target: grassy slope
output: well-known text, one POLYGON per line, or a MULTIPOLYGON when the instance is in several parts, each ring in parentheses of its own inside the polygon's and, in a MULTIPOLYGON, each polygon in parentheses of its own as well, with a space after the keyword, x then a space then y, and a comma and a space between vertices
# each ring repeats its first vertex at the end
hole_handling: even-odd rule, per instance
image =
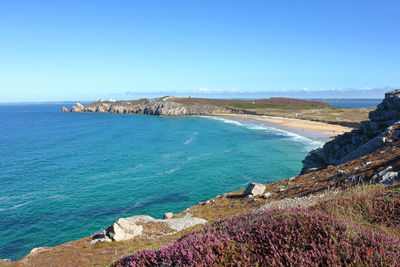
POLYGON ((354 127, 358 127, 361 121, 368 120, 368 113, 376 108, 338 108, 322 102, 306 100, 286 98, 275 98, 251 100, 239 100, 217 99, 189 98, 175 98, 173 101, 188 105, 196 103, 201 104, 213 104, 221 107, 244 110, 255 114, 309 120, 354 127))
MULTIPOLYGON (((316 265, 330 266, 353 265, 383 265, 394 266, 400 264, 399 237, 368 227, 361 227, 352 220, 345 220, 338 218, 334 212, 330 214, 319 210, 289 209, 277 210, 271 209, 263 212, 249 213, 219 221, 200 231, 187 235, 173 244, 158 250, 148 250, 140 252, 120 260, 116 266, 153 266, 162 262, 167 266, 173 266, 177 263, 191 265, 198 262, 202 266, 218 266, 222 265, 233 266, 241 265, 246 266, 262 266, 266 263, 279 266, 316 265)), ((367 201, 363 201, 356 197, 351 205, 355 214, 362 213, 365 219, 372 221, 378 218, 381 223, 390 226, 397 226, 400 215, 398 193, 395 189, 386 188, 378 192, 366 189, 370 196, 366 197, 367 201), (363 208, 358 208, 362 202, 371 204, 363 208), (390 208, 398 209, 393 213, 390 208)), ((335 204, 343 202, 337 200, 335 204)))

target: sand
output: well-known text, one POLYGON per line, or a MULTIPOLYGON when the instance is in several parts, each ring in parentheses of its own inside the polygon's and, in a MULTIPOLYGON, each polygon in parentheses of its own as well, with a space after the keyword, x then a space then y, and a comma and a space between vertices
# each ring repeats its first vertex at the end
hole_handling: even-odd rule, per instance
POLYGON ((246 122, 254 122, 263 124, 264 126, 278 129, 297 134, 314 140, 321 141, 326 141, 336 136, 352 130, 353 128, 319 122, 305 120, 286 118, 281 117, 261 116, 257 115, 237 114, 223 114, 215 116, 217 117, 234 120, 246 122))

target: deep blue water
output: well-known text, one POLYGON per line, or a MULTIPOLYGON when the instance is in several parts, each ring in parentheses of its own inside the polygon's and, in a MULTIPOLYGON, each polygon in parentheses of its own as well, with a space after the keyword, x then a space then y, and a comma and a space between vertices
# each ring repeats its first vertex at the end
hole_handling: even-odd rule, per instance
POLYGON ((318 99, 318 100, 329 104, 333 106, 344 108, 358 108, 375 107, 382 102, 382 99, 348 99, 350 100, 342 99, 318 99))
POLYGON ((51 246, 93 234, 122 217, 145 214, 160 218, 165 211, 179 212, 196 203, 223 193, 243 188, 252 181, 264 183, 278 180, 297 174, 301 168, 301 161, 309 150, 321 144, 301 137, 254 125, 200 117, 165 117, 113 114, 92 114, 60 113, 61 104, 37 105, 0 105, 0 237, 0 258, 18 259, 28 253, 33 247, 51 246))

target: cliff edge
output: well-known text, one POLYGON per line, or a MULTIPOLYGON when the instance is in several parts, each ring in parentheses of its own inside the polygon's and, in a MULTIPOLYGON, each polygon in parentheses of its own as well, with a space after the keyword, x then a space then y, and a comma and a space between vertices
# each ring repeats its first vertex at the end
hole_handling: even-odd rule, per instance
MULTIPOLYGON (((321 148, 311 151, 303 161, 303 166, 301 174, 309 173, 315 171, 325 168, 330 165, 335 165, 347 162, 368 154, 376 150, 391 144, 392 140, 386 138, 393 129, 393 125, 400 122, 400 89, 385 94, 385 97, 381 104, 378 105, 377 109, 369 113, 369 120, 361 122, 361 127, 352 131, 338 136, 333 140, 328 142, 321 148)), ((396 139, 399 136, 395 135, 396 139)))
MULTIPOLYGON (((84 106, 79 103, 72 107, 70 111, 78 113, 82 112, 105 113, 134 114, 161 115, 159 116, 174 116, 197 115, 211 115, 225 113, 247 113, 247 112, 237 109, 222 107, 205 103, 194 103, 186 104, 179 102, 180 98, 171 96, 161 98, 145 99, 126 101, 119 101, 111 100, 107 101, 101 100, 89 104, 84 106)), ((67 112, 63 107, 62 112, 67 112)))

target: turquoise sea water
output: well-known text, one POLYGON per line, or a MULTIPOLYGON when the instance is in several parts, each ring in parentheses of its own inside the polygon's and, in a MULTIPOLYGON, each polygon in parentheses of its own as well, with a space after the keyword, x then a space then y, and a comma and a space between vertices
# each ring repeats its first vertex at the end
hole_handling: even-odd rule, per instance
POLYGON ((195 117, 163 117, 132 115, 59 113, 61 105, 48 104, 44 105, 0 105, 0 237, 0 258, 18 259, 28 253, 33 247, 51 246, 90 235, 102 229, 120 217, 147 214, 160 219, 165 211, 179 212, 196 203, 223 193, 244 188, 248 182, 268 183, 297 174, 301 168, 301 161, 309 150, 322 144, 298 136, 256 125, 218 119, 195 117))

